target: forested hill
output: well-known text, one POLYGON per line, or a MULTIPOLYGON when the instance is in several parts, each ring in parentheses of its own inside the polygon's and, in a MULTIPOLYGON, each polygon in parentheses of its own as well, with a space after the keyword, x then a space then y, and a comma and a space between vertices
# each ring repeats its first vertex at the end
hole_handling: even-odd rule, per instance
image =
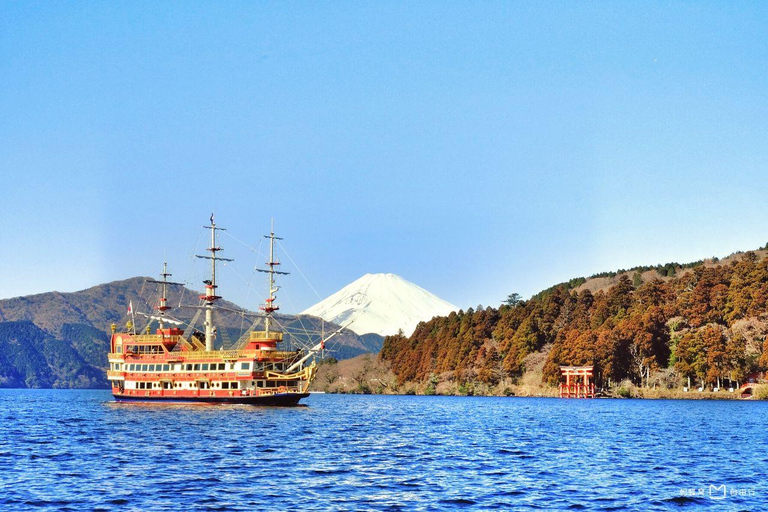
POLYGON ((686 266, 674 264, 670 273, 669 266, 647 267, 571 281, 546 290, 527 301, 510 300, 514 304, 458 312, 420 324, 411 337, 392 336, 385 339, 380 358, 391 363, 393 371, 400 382, 423 381, 440 375, 461 383, 481 382, 490 386, 520 378, 535 353, 544 358, 543 380, 552 384, 558 381, 560 365, 596 365, 597 385, 604 386, 630 378, 637 385, 663 384, 671 387, 688 381, 714 386, 726 380, 741 381, 747 374, 768 369, 768 348, 765 344, 768 327, 768 260, 762 251, 738 254, 721 261, 715 259, 686 266), (596 279, 606 279, 613 282, 595 285, 596 279))
MULTIPOLYGON (((147 284, 144 276, 104 284, 73 293, 52 292, 29 296, 0 300, 0 387, 105 387, 110 324, 122 325, 127 321, 127 305, 132 302, 136 311, 149 312, 157 299, 156 286, 147 284)), ((367 352, 376 352, 380 348, 381 338, 361 337, 350 331, 345 331, 328 344, 334 351, 329 354, 339 359, 355 356, 367 352)), ((222 327, 217 344, 235 342, 242 333, 250 327, 252 319, 237 313, 243 310, 234 304, 223 301, 221 305, 230 310, 221 312, 222 327)), ((306 331, 320 331, 322 321, 314 317, 277 316, 282 326, 300 336, 306 331)), ((197 292, 174 286, 169 295, 169 304, 197 303, 197 292)), ((173 316, 188 322, 197 309, 181 308, 172 311, 173 316)), ((326 323, 325 332, 332 332, 335 326, 326 323)))

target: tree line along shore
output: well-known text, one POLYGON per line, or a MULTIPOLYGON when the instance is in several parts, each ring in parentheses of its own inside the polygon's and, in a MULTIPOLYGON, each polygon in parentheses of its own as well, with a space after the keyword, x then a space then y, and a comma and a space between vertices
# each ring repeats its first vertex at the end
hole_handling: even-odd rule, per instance
MULTIPOLYGON (((560 366, 595 365, 595 383, 602 396, 627 396, 651 398, 739 398, 739 387, 749 380, 760 380, 768 367, 768 261, 765 249, 684 265, 645 267, 561 283, 525 301, 513 294, 508 302, 498 308, 472 308, 420 323, 411 336, 400 334, 387 337, 378 356, 360 356, 361 362, 348 369, 330 364, 321 369, 316 389, 344 392, 556 396, 560 366)), ((756 399, 768 395, 761 386, 754 386, 756 399)))

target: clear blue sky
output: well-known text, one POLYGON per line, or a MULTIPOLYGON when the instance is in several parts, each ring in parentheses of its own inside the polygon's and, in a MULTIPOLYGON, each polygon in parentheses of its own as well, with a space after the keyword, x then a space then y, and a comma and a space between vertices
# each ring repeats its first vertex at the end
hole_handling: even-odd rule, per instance
MULTIPOLYGON (((768 3, 757 2, 374 2, 2 2, 0 15, 0 298, 53 290, 72 291, 108 281, 159 272, 165 253, 177 277, 198 287, 205 268, 191 257, 212 209, 233 236, 257 248, 273 216, 286 248, 322 298, 368 272, 395 272, 459 306, 496 305, 512 291, 526 296, 569 278, 641 264, 687 261, 759 247, 768 241, 768 3)), ((253 266, 264 259, 226 235, 220 242, 237 261, 222 270, 222 295, 253 309, 264 281, 253 277, 253 266)), ((319 299, 296 271, 284 281, 283 311, 296 313, 319 299)))

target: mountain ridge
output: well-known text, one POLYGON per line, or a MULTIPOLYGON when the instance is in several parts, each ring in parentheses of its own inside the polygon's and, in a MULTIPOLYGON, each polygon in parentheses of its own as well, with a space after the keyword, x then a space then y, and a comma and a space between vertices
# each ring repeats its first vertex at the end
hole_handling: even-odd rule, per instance
MULTIPOLYGON (((139 276, 97 285, 74 292, 48 292, 0 300, 0 387, 107 387, 106 375, 110 328, 112 324, 123 326, 127 320, 127 305, 132 302, 136 311, 152 312, 156 285, 148 285, 145 277, 139 276)), ((379 352, 382 337, 362 337, 345 330, 330 341, 328 356, 343 359, 369 352, 379 352)), ((242 313, 251 313, 233 303, 222 300, 219 305, 225 307, 218 312, 222 326, 216 346, 235 342, 253 321, 242 313)), ((279 315, 275 318, 286 330, 290 330, 298 340, 304 342, 321 331, 323 322, 320 318, 279 315)), ((196 302, 198 293, 186 287, 172 287, 169 291, 169 304, 180 304, 186 296, 196 302)), ((178 308, 171 311, 172 315, 183 321, 189 321, 197 310, 178 308)), ((332 332, 339 327, 325 324, 326 333, 332 332)))

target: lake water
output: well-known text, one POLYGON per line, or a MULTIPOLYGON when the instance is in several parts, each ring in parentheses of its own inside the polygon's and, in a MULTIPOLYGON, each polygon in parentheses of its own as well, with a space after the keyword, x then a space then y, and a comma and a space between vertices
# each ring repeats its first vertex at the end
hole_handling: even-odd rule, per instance
POLYGON ((572 510, 664 510, 671 509, 754 510, 768 507, 768 403, 724 401, 575 400, 507 398, 313 395, 305 400, 306 406, 293 408, 116 404, 107 391, 0 390, 0 508, 10 510, 34 507, 55 510, 256 510, 330 510, 442 510, 450 508, 572 510))

